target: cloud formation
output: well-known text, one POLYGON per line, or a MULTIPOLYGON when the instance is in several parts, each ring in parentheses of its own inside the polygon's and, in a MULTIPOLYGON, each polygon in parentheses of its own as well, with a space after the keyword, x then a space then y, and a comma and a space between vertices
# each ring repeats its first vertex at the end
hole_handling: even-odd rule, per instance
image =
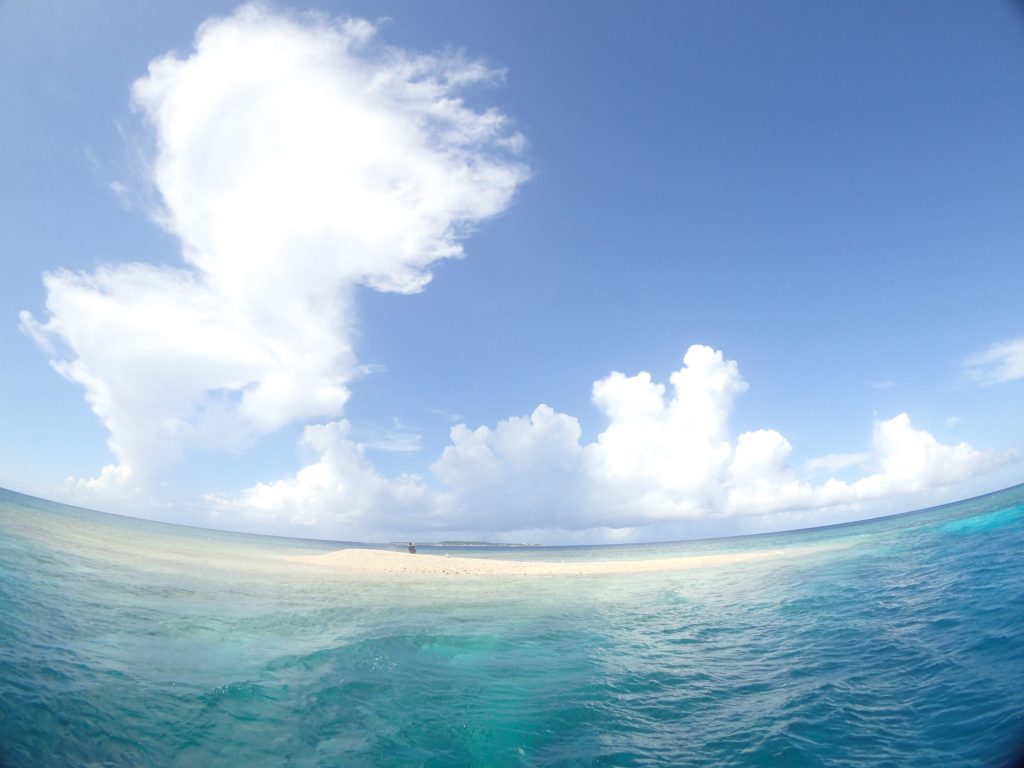
POLYGON ((193 52, 183 59, 171 53, 153 61, 132 89, 133 105, 153 132, 156 149, 149 172, 160 201, 153 218, 181 240, 182 266, 106 265, 92 273, 59 271, 45 275, 48 315, 42 322, 23 311, 20 324, 51 356, 55 369, 84 388, 89 404, 110 431, 109 445, 120 463, 96 480, 102 484, 141 481, 176 461, 193 446, 232 450, 291 422, 338 417, 358 369, 353 348, 353 290, 359 285, 400 293, 418 292, 429 282, 432 263, 462 255, 461 241, 476 224, 503 211, 529 173, 519 157, 524 141, 499 111, 471 109, 460 96, 467 88, 500 80, 502 73, 456 54, 419 55, 377 44, 374 25, 362 20, 338 21, 321 15, 285 16, 248 4, 226 18, 209 20, 198 29, 193 52))
POLYGON ((281 522, 302 526, 316 526, 324 532, 333 531, 335 536, 368 529, 382 512, 400 517, 417 514, 429 500, 429 490, 414 476, 387 478, 380 474, 366 457, 364 447, 349 437, 350 425, 344 420, 305 427, 301 443, 319 455, 318 461, 304 467, 293 477, 272 483, 260 483, 233 499, 213 494, 208 499, 222 510, 241 510, 248 519, 281 522), (323 528, 323 522, 329 522, 329 527, 323 528))
MULTIPOLYGON (((594 440, 585 442, 578 419, 544 405, 489 426, 456 425, 428 475, 384 476, 367 457, 367 450, 413 451, 420 437, 399 424, 385 434, 356 436, 342 416, 352 381, 360 371, 354 349, 354 291, 360 286, 403 294, 423 290, 437 261, 462 256, 462 242, 477 224, 504 211, 529 173, 521 158, 524 141, 497 109, 478 111, 462 100, 467 89, 501 80, 501 72, 453 53, 423 55, 382 46, 371 23, 316 15, 286 16, 247 4, 230 16, 202 24, 190 55, 157 58, 132 88, 132 104, 153 134, 155 148, 145 181, 158 195, 152 218, 181 242, 181 264, 109 264, 90 272, 57 271, 46 275, 47 315, 42 321, 22 312, 21 325, 49 355, 55 370, 83 387, 88 403, 110 432, 109 444, 117 460, 93 478, 69 478, 68 489, 113 498, 137 498, 159 473, 199 445, 206 450, 242 450, 259 436, 293 423, 324 422, 304 428, 302 444, 316 458, 292 476, 210 499, 219 512, 328 537, 367 538, 421 531, 599 531, 602 538, 624 537, 653 527, 833 508, 957 483, 1000 464, 1007 457, 965 444, 943 445, 903 414, 876 422, 867 450, 821 457, 795 467, 791 443, 773 428, 734 433, 729 424, 736 400, 747 388, 736 363, 710 347, 694 345, 665 385, 648 374, 612 373, 592 385, 592 401, 607 423, 594 440), (829 475, 859 471, 855 481, 829 475)), ((1024 376, 1024 340, 1002 343, 967 362, 979 383, 994 383, 1024 376)))
POLYGON ((983 386, 991 386, 1024 378, 1024 337, 992 344, 987 350, 970 356, 964 363, 967 372, 975 382, 983 386))
POLYGON ((1004 463, 1010 456, 976 449, 967 444, 946 445, 913 425, 905 412, 874 424, 869 451, 831 455, 794 467, 791 462, 792 446, 782 434, 769 428, 734 434, 728 427, 736 397, 748 388, 736 363, 710 347, 695 345, 687 351, 681 368, 670 376, 670 391, 645 372, 630 376, 616 372, 594 383, 591 398, 608 423, 593 442, 584 443, 578 419, 540 404, 530 415, 500 421, 495 427, 455 425, 450 443, 431 467, 431 479, 407 475, 388 480, 373 468, 343 422, 308 429, 304 441, 321 455, 319 460, 278 483, 257 485, 238 496, 214 499, 221 511, 268 521, 309 524, 320 535, 339 537, 398 536, 414 531, 511 531, 584 532, 607 539, 626 529, 630 537, 650 526, 763 516, 781 512, 828 509, 956 484, 1004 463), (814 481, 822 472, 861 467, 860 479, 814 481))

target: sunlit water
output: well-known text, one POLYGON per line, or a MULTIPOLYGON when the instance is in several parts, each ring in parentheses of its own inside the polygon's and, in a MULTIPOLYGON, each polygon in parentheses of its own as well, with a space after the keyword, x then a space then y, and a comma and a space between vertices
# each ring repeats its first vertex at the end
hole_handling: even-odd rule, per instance
POLYGON ((637 559, 784 547, 806 549, 801 555, 670 573, 553 577, 356 577, 283 558, 340 548, 335 544, 218 533, 103 515, 0 491, 0 766, 547 766, 551 765, 994 766, 1008 764, 1024 740, 1024 486, 913 515, 815 531, 719 541, 623 547, 470 550, 467 555, 520 559, 637 559))

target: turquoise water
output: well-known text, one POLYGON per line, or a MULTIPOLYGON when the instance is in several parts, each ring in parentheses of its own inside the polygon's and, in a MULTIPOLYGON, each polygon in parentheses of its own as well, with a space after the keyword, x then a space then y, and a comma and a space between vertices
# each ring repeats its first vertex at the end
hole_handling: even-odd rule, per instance
POLYGON ((355 577, 282 559, 336 549, 341 545, 203 531, 109 516, 0 491, 0 766, 676 766, 995 766, 1008 764, 1024 742, 1024 486, 957 504, 879 521, 812 531, 716 541, 619 547, 471 550, 467 555, 519 559, 631 559, 784 547, 805 548, 800 555, 672 573, 569 577, 355 577))

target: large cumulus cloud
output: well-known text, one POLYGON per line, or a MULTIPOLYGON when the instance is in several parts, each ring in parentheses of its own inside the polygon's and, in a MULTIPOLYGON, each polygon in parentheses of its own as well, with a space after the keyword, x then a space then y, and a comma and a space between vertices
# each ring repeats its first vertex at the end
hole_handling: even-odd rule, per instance
POLYGON ((46 275, 47 316, 40 321, 23 312, 21 325, 48 351, 58 372, 84 387, 88 401, 110 432, 109 444, 119 463, 85 484, 108 485, 151 477, 196 445, 231 449, 291 422, 339 416, 358 366, 353 350, 353 288, 359 285, 402 293, 418 292, 430 279, 430 265, 462 254, 461 239, 479 222, 504 210, 528 172, 518 156, 524 142, 499 111, 467 107, 460 94, 468 87, 499 79, 502 73, 456 54, 415 54, 378 44, 373 24, 358 20, 339 21, 319 15, 284 16, 250 4, 228 17, 204 22, 189 56, 163 55, 133 87, 133 104, 153 133, 156 151, 147 172, 160 200, 151 215, 181 242, 182 265, 157 266, 141 262, 103 266, 93 273, 60 271, 46 275))
POLYGON ((950 486, 998 466, 1010 457, 999 452, 978 450, 965 443, 949 445, 913 426, 906 412, 874 422, 867 450, 793 466, 789 441, 775 429, 761 429, 735 434, 729 426, 736 399, 747 387, 736 363, 712 348, 695 344, 687 351, 681 368, 670 375, 670 391, 645 371, 631 376, 615 372, 593 384, 592 398, 607 424, 594 441, 584 442, 578 419, 540 404, 531 414, 502 420, 493 427, 458 425, 451 430, 451 441, 431 467, 431 476, 385 478, 370 464, 344 424, 310 428, 304 440, 319 451, 320 458, 291 477, 212 499, 223 513, 308 526, 323 536, 394 537, 416 532, 528 532, 531 537, 570 540, 581 531, 585 538, 655 537, 666 532, 708 531, 707 523, 740 522, 731 529, 751 529, 750 519, 802 510, 826 510, 950 486), (816 478, 821 466, 861 470, 858 479, 816 478))

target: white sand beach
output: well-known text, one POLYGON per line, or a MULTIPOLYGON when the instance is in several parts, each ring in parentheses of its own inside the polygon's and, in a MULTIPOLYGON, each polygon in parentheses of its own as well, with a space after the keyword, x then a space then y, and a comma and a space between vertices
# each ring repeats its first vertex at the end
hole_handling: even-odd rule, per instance
POLYGON ((781 549, 773 550, 657 559, 557 562, 505 560, 408 553, 366 549, 345 549, 320 555, 296 556, 287 558, 294 562, 311 564, 353 573, 366 574, 399 574, 433 576, 461 576, 518 575, 525 576, 592 575, 665 572, 692 569, 784 557, 793 552, 781 549))

